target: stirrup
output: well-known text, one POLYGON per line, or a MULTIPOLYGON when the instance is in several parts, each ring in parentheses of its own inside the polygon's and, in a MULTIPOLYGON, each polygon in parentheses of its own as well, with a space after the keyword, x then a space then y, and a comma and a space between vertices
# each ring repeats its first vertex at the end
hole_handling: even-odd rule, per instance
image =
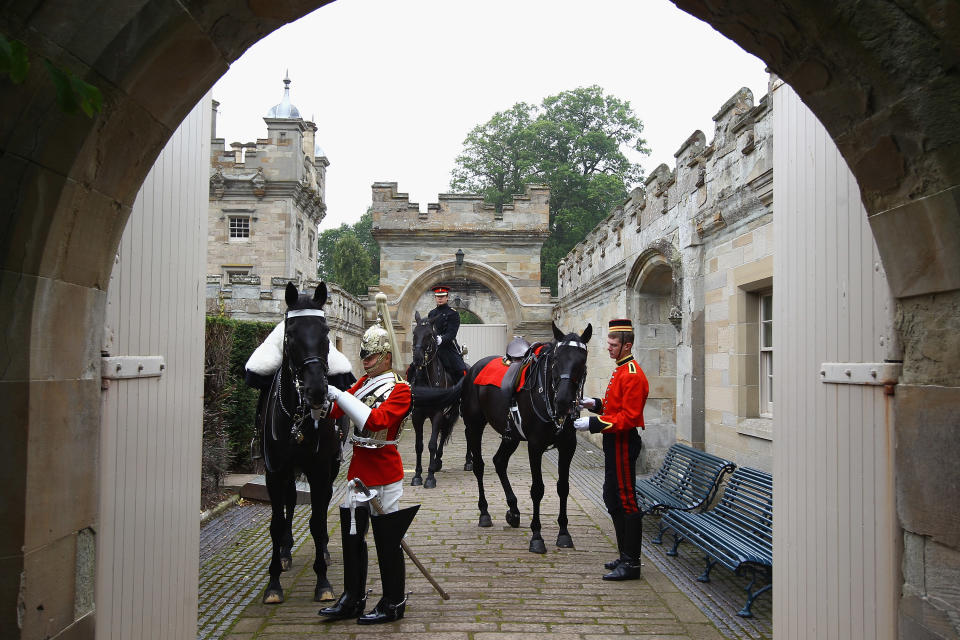
POLYGON ((517 402, 512 402, 509 408, 509 414, 511 425, 518 433, 521 429, 522 420, 517 402))
POLYGON ((263 455, 262 450, 260 444, 260 440, 256 435, 251 439, 250 448, 250 452, 251 460, 255 460, 262 459, 263 455))

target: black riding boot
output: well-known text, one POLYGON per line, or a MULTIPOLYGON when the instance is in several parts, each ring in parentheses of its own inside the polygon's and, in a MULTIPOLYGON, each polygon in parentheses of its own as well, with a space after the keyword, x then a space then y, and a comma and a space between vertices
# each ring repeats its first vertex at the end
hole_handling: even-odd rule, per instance
POLYGON ((613 521, 618 551, 618 557, 604 564, 606 569, 613 570, 619 565, 622 560, 624 532, 625 523, 624 518, 624 514, 621 510, 610 515, 613 521))
POLYGON ((401 619, 404 615, 406 599, 405 588, 405 566, 401 541, 421 505, 417 505, 391 513, 375 516, 373 520, 373 532, 377 551, 380 570, 383 596, 372 611, 358 618, 358 624, 377 624, 391 622, 401 619))
POLYGON ((334 605, 322 609, 317 613, 331 621, 354 618, 362 614, 366 605, 367 549, 365 536, 369 522, 369 511, 366 507, 355 508, 356 534, 350 535, 350 509, 341 507, 340 509, 344 572, 344 591, 334 605))
POLYGON ((621 555, 619 564, 609 573, 603 576, 603 580, 616 581, 639 579, 641 575, 640 562, 641 537, 642 533, 642 514, 638 513, 624 514, 624 528, 621 546, 621 555))

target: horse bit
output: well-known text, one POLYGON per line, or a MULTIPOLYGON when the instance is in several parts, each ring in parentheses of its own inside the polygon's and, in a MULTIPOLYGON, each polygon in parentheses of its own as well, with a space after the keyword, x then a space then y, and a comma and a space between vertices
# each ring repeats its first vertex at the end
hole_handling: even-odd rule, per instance
MULTIPOLYGON (((545 422, 552 422, 558 434, 573 413, 558 418, 559 407, 554 408, 558 389, 563 380, 571 380, 572 376, 568 373, 556 374, 556 351, 562 346, 578 348, 586 351, 586 345, 578 341, 566 340, 557 343, 556 347, 545 355, 549 362, 551 376, 550 391, 545 403, 548 419, 544 419, 537 410, 536 403, 531 404, 540 419, 545 422)), ((546 371, 547 367, 538 367, 538 392, 543 395, 545 385, 546 371)), ((577 407, 582 396, 583 390, 585 384, 586 374, 584 373, 579 382, 577 392, 574 397, 572 406, 577 407)))

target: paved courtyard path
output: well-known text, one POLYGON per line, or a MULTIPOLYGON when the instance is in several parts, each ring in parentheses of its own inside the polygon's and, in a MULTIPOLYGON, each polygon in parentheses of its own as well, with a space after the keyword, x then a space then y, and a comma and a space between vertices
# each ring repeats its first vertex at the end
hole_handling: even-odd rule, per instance
MULTIPOLYGON (((264 554, 270 546, 264 525, 231 538, 229 513, 213 525, 221 530, 200 540, 213 560, 201 570, 200 637, 229 639, 326 637, 348 639, 371 636, 447 640, 493 640, 499 638, 568 640, 616 638, 708 639, 766 636, 770 620, 763 621, 762 598, 758 602, 760 625, 700 611, 705 603, 687 589, 682 590, 646 556, 641 581, 602 582, 603 563, 616 555, 609 518, 597 499, 602 473, 602 457, 588 442, 579 448, 572 475, 568 514, 575 549, 557 549, 556 466, 544 463, 546 492, 542 505, 543 536, 549 550, 544 556, 528 552, 531 503, 529 496, 530 473, 524 444, 511 459, 510 473, 523 516, 520 528, 510 528, 504 520, 506 503, 491 460, 499 439, 488 427, 484 440, 485 484, 494 526, 478 528, 477 491, 474 473, 462 471, 466 447, 460 423, 444 454, 444 466, 435 489, 408 486, 415 463, 413 431, 406 432, 400 446, 407 473, 402 505, 422 504, 408 535, 408 544, 450 595, 444 602, 411 562, 407 561, 407 590, 412 591, 404 619, 392 624, 362 627, 351 621, 328 623, 316 614, 320 606, 312 601, 315 576, 311 568, 315 548, 306 530, 307 507, 298 507, 296 535, 303 542, 295 553, 291 570, 282 576, 287 602, 267 607, 258 600, 266 580, 264 554), (252 560, 248 566, 229 568, 238 556, 252 560)), ((330 516, 332 565, 328 575, 337 593, 343 588, 339 522, 333 503, 330 516)), ((380 582, 372 536, 368 533, 370 608, 380 596, 380 582)), ((246 517, 267 521, 269 508, 251 505, 232 510, 255 509, 246 517)), ((663 557, 663 549, 644 543, 644 553, 663 557)), ((342 487, 336 487, 335 500, 342 496, 342 487)))

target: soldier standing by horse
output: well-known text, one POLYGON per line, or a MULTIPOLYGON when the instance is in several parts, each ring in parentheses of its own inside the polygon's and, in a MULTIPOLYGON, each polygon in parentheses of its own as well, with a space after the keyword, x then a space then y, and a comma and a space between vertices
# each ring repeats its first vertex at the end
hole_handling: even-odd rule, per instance
POLYGON ((609 322, 607 345, 610 358, 615 360, 617 365, 611 377, 603 399, 584 398, 580 405, 600 415, 579 418, 573 422, 576 430, 602 434, 602 443, 605 459, 605 477, 603 487, 603 499, 614 524, 619 556, 604 566, 612 571, 602 576, 604 580, 616 581, 638 579, 640 575, 640 554, 642 515, 637 505, 635 485, 636 463, 642 444, 637 428, 644 429, 643 411, 649 390, 647 378, 632 355, 634 333, 630 319, 616 319, 609 322))
POLYGON ((378 624, 402 619, 405 609, 405 566, 401 542, 420 505, 399 510, 399 500, 403 492, 404 469, 397 446, 404 421, 411 409, 411 393, 409 384, 393 370, 393 349, 396 344, 386 306, 386 297, 380 294, 377 300, 382 326, 375 324, 366 331, 359 347, 365 375, 345 392, 330 385, 327 396, 334 404, 331 409, 331 417, 348 416, 355 425, 350 438, 353 443, 353 454, 348 472, 349 486, 346 498, 340 509, 344 570, 344 591, 335 604, 318 612, 329 620, 356 619, 359 624, 378 624), (373 610, 365 615, 367 566, 366 529, 371 521, 379 562, 383 595, 373 610))

